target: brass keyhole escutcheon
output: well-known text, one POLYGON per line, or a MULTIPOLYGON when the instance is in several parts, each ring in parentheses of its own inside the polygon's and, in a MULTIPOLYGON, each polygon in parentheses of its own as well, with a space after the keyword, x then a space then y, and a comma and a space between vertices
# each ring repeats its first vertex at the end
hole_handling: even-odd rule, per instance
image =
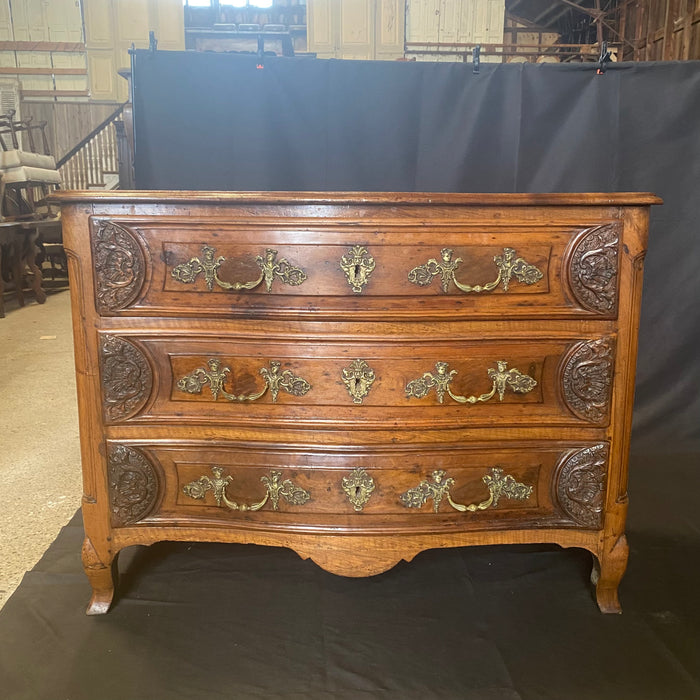
POLYGON ((363 288, 368 282, 370 276, 375 268, 376 264, 374 259, 363 245, 355 245, 341 257, 340 266, 346 276, 347 281, 354 293, 359 294, 363 292, 363 288))
POLYGON ((349 501, 356 512, 361 512, 375 489, 374 480, 368 475, 365 469, 361 468, 354 468, 350 475, 342 478, 342 487, 346 494, 349 501))

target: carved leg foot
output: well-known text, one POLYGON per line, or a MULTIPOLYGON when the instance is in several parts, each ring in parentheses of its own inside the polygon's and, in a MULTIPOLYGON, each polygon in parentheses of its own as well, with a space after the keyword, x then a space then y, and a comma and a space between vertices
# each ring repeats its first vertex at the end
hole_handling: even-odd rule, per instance
POLYGON ((86 537, 83 544, 82 553, 83 566, 92 588, 92 596, 86 611, 87 615, 105 614, 109 610, 114 595, 116 568, 116 557, 106 562, 99 558, 90 539, 86 537))
POLYGON ((600 553, 594 560, 594 564, 591 579, 596 588, 596 600, 602 613, 622 613, 618 597, 618 587, 625 572, 628 559, 629 547, 625 535, 621 535, 610 550, 600 553))

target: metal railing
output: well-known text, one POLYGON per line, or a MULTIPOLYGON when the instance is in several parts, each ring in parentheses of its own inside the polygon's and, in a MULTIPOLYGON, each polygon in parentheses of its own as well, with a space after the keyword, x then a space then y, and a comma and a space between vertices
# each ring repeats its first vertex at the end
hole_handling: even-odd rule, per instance
POLYGON ((122 114, 123 105, 120 106, 56 163, 61 177, 61 189, 115 189, 118 185, 119 162, 118 153, 118 142, 115 124, 122 114))

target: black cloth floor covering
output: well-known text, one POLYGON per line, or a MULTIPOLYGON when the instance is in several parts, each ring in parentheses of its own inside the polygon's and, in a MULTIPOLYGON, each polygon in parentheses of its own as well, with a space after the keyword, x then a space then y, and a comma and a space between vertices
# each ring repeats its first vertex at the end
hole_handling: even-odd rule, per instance
POLYGON ((78 513, 0 612, 0 697, 4 700, 131 700, 245 698, 352 699, 361 698, 516 700, 656 700, 700 699, 700 523, 696 507, 700 454, 636 457, 631 464, 629 536, 631 547, 630 566, 621 587, 622 616, 599 614, 588 581, 592 557, 582 550, 543 546, 478 547, 426 552, 380 576, 356 580, 333 576, 288 550, 239 545, 168 543, 126 549, 121 555, 118 597, 109 615, 91 618, 83 615, 90 591, 79 561, 83 527, 78 513))

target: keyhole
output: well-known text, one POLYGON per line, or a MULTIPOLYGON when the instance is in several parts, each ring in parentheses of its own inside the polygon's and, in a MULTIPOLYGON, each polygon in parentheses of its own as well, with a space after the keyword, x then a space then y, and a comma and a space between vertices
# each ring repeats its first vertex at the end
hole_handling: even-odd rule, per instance
POLYGON ((361 488, 358 486, 356 486, 355 489, 355 498, 357 499, 360 497, 361 493, 361 488))
POLYGON ((359 277, 361 269, 361 266, 358 264, 357 263, 354 267, 354 276, 355 278, 359 277))

